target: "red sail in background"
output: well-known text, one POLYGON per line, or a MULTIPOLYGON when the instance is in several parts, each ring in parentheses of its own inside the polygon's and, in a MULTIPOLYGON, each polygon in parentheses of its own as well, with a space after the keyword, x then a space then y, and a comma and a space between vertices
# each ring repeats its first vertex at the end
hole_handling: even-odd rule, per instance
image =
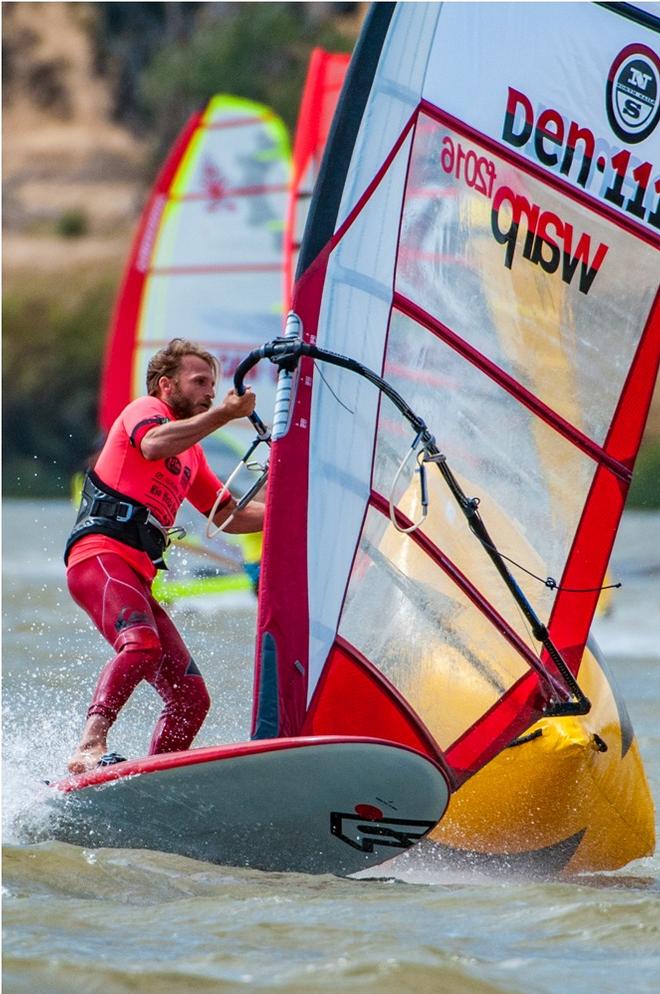
POLYGON ((290 302, 299 249, 315 181, 318 174, 336 106, 351 55, 340 53, 331 53, 316 47, 312 52, 298 117, 293 152, 292 183, 288 204, 284 243, 284 261, 285 299, 290 302))

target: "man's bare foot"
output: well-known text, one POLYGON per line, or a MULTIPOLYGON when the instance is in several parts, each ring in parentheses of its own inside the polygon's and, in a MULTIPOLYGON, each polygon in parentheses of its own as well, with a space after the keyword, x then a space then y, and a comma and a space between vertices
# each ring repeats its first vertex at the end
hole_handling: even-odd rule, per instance
POLYGON ((101 715, 93 715, 88 718, 80 741, 68 763, 68 771, 73 774, 78 774, 90 771, 96 767, 100 759, 107 751, 107 735, 112 723, 109 719, 101 715))
POLYGON ((96 767, 101 757, 107 752, 107 746, 103 743, 86 746, 82 745, 78 746, 72 755, 68 763, 68 771, 73 774, 78 774, 90 771, 96 767))

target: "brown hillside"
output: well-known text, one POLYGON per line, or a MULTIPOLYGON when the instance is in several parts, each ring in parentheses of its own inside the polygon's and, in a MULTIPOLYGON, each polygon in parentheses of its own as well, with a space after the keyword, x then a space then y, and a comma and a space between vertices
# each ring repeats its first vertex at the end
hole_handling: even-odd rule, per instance
POLYGON ((94 73, 91 42, 85 25, 92 13, 90 3, 38 3, 3 3, 3 40, 6 81, 3 92, 3 262, 5 277, 23 269, 49 271, 74 268, 83 263, 121 263, 127 251, 133 226, 142 201, 146 148, 127 131, 110 120, 110 98, 104 81, 94 73), (71 216, 81 219, 88 233, 78 238, 63 238, 57 229, 71 216))

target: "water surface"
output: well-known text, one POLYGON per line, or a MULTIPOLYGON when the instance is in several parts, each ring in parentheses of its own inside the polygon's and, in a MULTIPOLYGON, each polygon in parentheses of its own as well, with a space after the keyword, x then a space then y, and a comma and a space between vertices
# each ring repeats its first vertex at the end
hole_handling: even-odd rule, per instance
MULTIPOLYGON (((660 987, 660 860, 657 855, 610 874, 594 874, 563 882, 452 872, 429 846, 404 854, 368 879, 349 880, 221 867, 156 852, 86 849, 50 841, 36 842, 47 818, 42 780, 61 776, 108 648, 67 594, 60 552, 73 515, 67 503, 11 502, 4 503, 3 878, 4 908, 4 990, 18 994, 129 994, 261 991, 294 994, 374 992, 380 994, 588 994, 656 994, 660 987)), ((599 620, 596 632, 625 695, 638 735, 654 797, 660 796, 660 515, 626 514, 613 559, 613 571, 624 583, 609 616, 599 620)), ((243 599, 218 613, 179 607, 174 612, 209 686, 215 704, 196 745, 246 739, 249 728, 255 605, 243 599)), ((159 710, 159 699, 147 686, 139 688, 112 731, 111 747, 134 756, 144 753, 159 710)))

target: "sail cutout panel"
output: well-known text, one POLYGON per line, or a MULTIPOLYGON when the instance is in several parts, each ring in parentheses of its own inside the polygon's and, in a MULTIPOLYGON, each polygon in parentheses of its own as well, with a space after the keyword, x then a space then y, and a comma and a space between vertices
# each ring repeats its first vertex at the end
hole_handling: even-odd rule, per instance
POLYGON ((447 761, 459 784, 532 724, 544 708, 570 696, 570 681, 539 647, 519 609, 527 597, 568 666, 577 674, 645 422, 660 357, 657 193, 650 180, 660 167, 660 129, 652 127, 631 153, 617 136, 605 109, 621 51, 636 44, 653 76, 655 35, 649 18, 624 18, 608 7, 529 5, 529 22, 510 5, 375 4, 351 63, 309 215, 293 303, 303 322, 306 341, 351 357, 385 378, 424 420, 466 495, 479 499, 479 513, 525 594, 516 600, 467 523, 435 465, 428 465, 430 514, 410 535, 399 532, 421 517, 415 459, 395 481, 414 434, 408 423, 365 379, 333 365, 301 363, 291 430, 275 447, 268 502, 266 565, 260 601, 259 640, 269 635, 278 665, 280 726, 290 733, 368 730, 368 734, 417 742, 447 761), (349 107, 361 108, 357 128, 349 107), (509 39, 493 50, 492 38, 509 39), (522 58, 511 64, 512 45, 522 58))
POLYGON ((424 548, 396 530, 386 516, 371 508, 366 520, 343 611, 339 634, 375 665, 421 717, 442 749, 448 748, 528 671, 527 661, 516 654, 491 622, 459 587, 454 577, 442 570, 424 548))
MULTIPOLYGON (((157 181, 140 226, 118 302, 108 346, 102 405, 103 426, 107 428, 124 403, 143 392, 147 362, 153 353, 173 337, 186 337, 203 345, 221 361, 224 377, 229 379, 241 358, 252 348, 280 332, 282 308, 282 241, 290 162, 288 135, 282 122, 268 107, 237 97, 218 95, 210 100, 204 111, 192 118, 173 147, 157 181), (115 375, 122 363, 130 369, 130 378, 115 375)), ((265 411, 273 407, 275 371, 264 366, 251 382, 265 411)), ((243 449, 254 433, 245 421, 222 431, 223 439, 243 449)))
MULTIPOLYGON (((389 330, 384 376, 428 424, 438 424, 437 443, 448 458, 465 494, 483 499, 489 531, 498 549, 543 579, 566 560, 597 468, 594 461, 527 408, 479 367, 471 363, 426 327, 394 308, 389 330)), ((488 598, 512 629, 536 652, 536 644, 508 589, 503 585, 488 554, 461 520, 459 509, 435 467, 429 467, 430 510, 420 530, 449 557, 488 598)), ((389 401, 382 400, 373 478, 373 490, 385 500, 391 499, 412 522, 420 519, 420 489, 416 474, 404 473, 393 492, 393 480, 411 445, 410 429, 389 401)), ((539 582, 531 584, 527 595, 538 616, 548 618, 557 594, 539 582)))

